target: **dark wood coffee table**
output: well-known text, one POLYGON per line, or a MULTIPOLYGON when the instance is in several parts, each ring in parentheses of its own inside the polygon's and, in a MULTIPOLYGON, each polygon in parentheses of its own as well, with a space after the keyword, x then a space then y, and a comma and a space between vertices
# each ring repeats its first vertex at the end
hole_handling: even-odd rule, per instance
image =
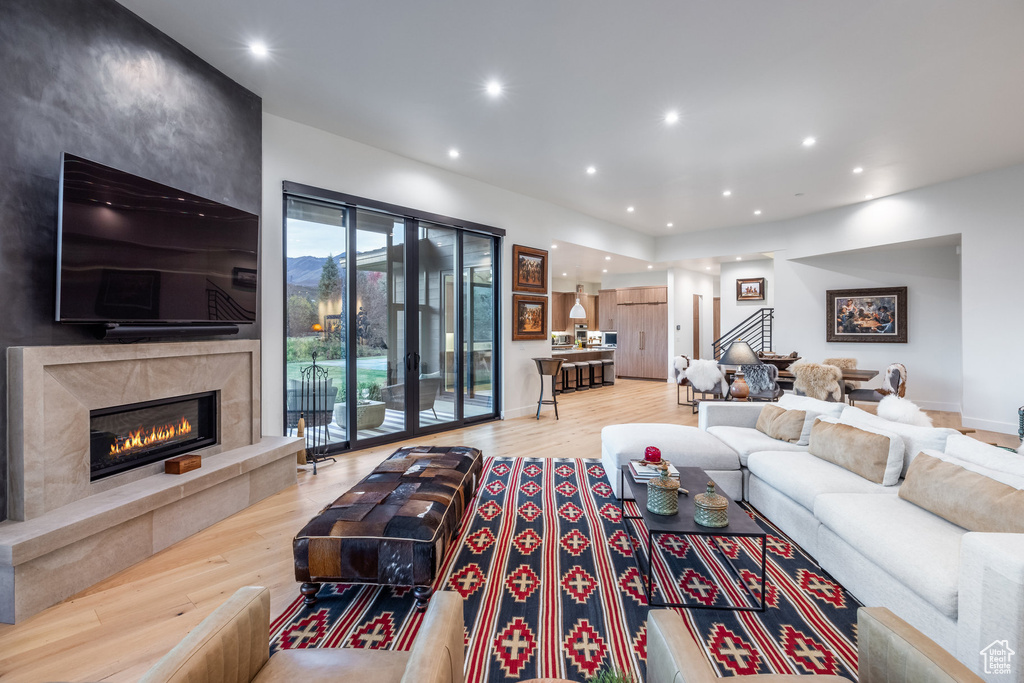
POLYGON ((679 495, 679 509, 676 515, 667 516, 654 514, 647 509, 647 482, 636 482, 626 464, 620 470, 620 491, 623 495, 620 501, 622 520, 631 544, 633 537, 632 520, 642 519, 647 531, 648 558, 644 560, 639 552, 633 552, 639 571, 648 577, 643 590, 650 607, 669 607, 737 611, 765 611, 766 565, 766 532, 739 506, 716 486, 716 490, 728 500, 728 526, 713 528, 697 524, 694 518, 694 496, 705 492, 708 480, 714 480, 699 467, 679 467, 680 484, 690 495, 679 495), (747 605, 712 606, 689 603, 656 602, 652 600, 654 589, 653 566, 659 554, 654 550, 656 537, 665 534, 705 537, 711 538, 721 555, 723 562, 752 598, 747 605), (761 548, 761 584, 760 599, 742 578, 738 570, 718 544, 719 537, 749 537, 759 539, 761 548), (640 515, 627 515, 625 504, 626 485, 633 496, 640 515))

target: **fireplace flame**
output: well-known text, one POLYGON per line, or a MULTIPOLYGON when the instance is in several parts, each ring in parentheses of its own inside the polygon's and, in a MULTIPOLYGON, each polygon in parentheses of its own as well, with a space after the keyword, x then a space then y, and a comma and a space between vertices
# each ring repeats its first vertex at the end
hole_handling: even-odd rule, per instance
POLYGON ((147 432, 144 426, 123 437, 118 437, 115 443, 110 446, 110 455, 119 455, 134 450, 169 441, 174 438, 187 435, 192 432, 192 424, 183 416, 179 422, 151 428, 147 432))

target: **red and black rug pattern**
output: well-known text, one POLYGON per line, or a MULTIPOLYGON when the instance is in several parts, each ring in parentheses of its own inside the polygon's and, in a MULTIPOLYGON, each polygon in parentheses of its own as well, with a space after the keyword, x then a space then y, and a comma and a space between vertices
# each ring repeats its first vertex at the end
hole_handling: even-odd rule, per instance
MULTIPOLYGON (((458 592, 464 599, 467 681, 472 683, 550 677, 583 681, 602 669, 615 667, 643 678, 646 667, 646 622, 648 607, 634 553, 649 554, 643 520, 633 522, 633 535, 626 534, 620 509, 602 466, 595 460, 487 458, 479 494, 463 520, 458 541, 445 559, 434 588, 458 592)), ((720 676, 766 673, 814 674, 835 673, 856 680, 856 610, 860 605, 792 542, 753 511, 747 511, 767 531, 766 613, 684 609, 679 612, 720 676)), ((271 649, 337 647, 409 650, 422 620, 408 588, 324 584, 315 608, 304 608, 299 597, 271 625, 271 649)), ((699 605, 745 604, 745 588, 760 598, 760 544, 758 540, 662 535, 655 539, 655 599, 699 605)))

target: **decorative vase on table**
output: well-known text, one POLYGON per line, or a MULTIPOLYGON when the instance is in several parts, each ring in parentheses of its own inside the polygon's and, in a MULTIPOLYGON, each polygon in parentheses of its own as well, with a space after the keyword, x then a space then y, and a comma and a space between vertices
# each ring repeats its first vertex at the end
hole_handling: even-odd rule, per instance
POLYGON ((668 516, 678 514, 678 499, 679 481, 670 476, 667 465, 663 465, 660 476, 651 478, 648 482, 648 494, 647 507, 649 511, 655 514, 668 516))
POLYGON ((706 493, 695 496, 694 501, 695 513, 694 517, 697 524, 707 527, 716 528, 728 526, 728 500, 716 492, 714 482, 709 480, 707 484, 706 493))
POLYGON ((660 449, 654 446, 650 446, 645 449, 645 462, 652 464, 656 464, 660 463, 662 459, 660 449))

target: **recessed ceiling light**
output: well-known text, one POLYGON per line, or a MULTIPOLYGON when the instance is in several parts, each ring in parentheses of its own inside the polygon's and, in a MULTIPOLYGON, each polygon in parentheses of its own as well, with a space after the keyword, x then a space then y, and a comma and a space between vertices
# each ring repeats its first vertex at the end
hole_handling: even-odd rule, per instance
POLYGON ((854 168, 852 172, 855 174, 859 174, 863 172, 863 168, 858 166, 854 168))
POLYGON ((486 85, 486 93, 492 97, 498 97, 503 92, 503 87, 501 83, 496 80, 490 80, 486 85))
POLYGON ((565 272, 563 272, 562 275, 562 277, 567 277, 567 273, 565 272))
POLYGON ((635 207, 631 206, 628 206, 626 210, 631 213, 635 211, 635 207))
POLYGON ((674 124, 678 122, 679 116, 678 112, 674 111, 670 111, 665 114, 664 120, 668 124, 674 124))
POLYGON ((611 256, 605 256, 605 260, 607 261, 609 261, 611 260, 611 256))
POLYGON ((707 266, 706 269, 707 270, 711 270, 711 266, 707 266))
POLYGON ((870 200, 874 198, 874 195, 870 194, 869 194, 865 196, 866 201, 867 200, 870 200))
POLYGON ((648 265, 647 268, 649 269, 653 269, 653 265, 648 265))
POLYGON ((587 167, 586 172, 587 174, 591 175, 595 174, 597 170, 596 167, 592 165, 587 167))
POLYGON ((737 261, 741 261, 742 259, 742 257, 738 256, 736 258, 737 261))
POLYGON ((557 249, 558 247, 558 245, 556 244, 552 244, 551 247, 551 249, 557 249))
POLYGON ((266 45, 262 42, 257 41, 250 44, 249 48, 253 55, 262 58, 268 56, 268 49, 266 45))
POLYGON ((732 193, 731 190, 725 190, 724 192, 723 190, 722 196, 727 197, 731 196, 732 193))
POLYGON ((666 224, 667 229, 668 228, 672 228, 674 224, 671 222, 670 222, 666 224))
POLYGON ((805 138, 802 142, 803 146, 808 147, 814 146, 816 143, 816 138, 810 136, 805 138))
POLYGON ((457 149, 453 148, 451 149, 450 149, 448 153, 449 157, 455 159, 455 158, 459 158, 460 154, 460 153, 457 149))
POLYGON ((608 272, 607 269, 603 269, 602 271, 603 273, 607 273, 608 272))
POLYGON ((753 211, 754 215, 761 215, 762 213, 762 211, 760 209, 753 211))

